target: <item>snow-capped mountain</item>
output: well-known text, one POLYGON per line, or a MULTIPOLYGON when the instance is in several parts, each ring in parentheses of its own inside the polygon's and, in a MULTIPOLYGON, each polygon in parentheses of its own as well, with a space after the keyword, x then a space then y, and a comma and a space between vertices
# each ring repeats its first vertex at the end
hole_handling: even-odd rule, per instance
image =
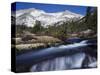
MULTIPOLYGON (((34 26, 37 21, 40 21, 41 25, 45 27, 48 27, 49 25, 53 25, 57 23, 62 24, 64 22, 72 20, 72 19, 75 20, 79 19, 83 17, 82 15, 71 12, 67 10, 61 12, 49 13, 45 12, 45 11, 33 8, 28 8, 30 9, 17 10, 16 13, 15 17, 16 19, 16 25, 20 25, 25 24, 23 25, 32 26, 30 27, 34 26)), ((13 13, 12 16, 14 16, 13 13)))

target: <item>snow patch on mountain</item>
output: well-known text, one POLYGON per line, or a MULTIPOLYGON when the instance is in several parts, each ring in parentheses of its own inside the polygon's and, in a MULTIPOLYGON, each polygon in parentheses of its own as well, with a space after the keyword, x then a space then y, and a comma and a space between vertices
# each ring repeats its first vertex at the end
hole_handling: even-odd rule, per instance
MULTIPOLYGON (((49 13, 45 12, 45 11, 33 8, 31 8, 27 9, 17 10, 16 13, 15 17, 16 19, 16 25, 24 25, 22 24, 29 26, 30 27, 31 25, 31 27, 35 25, 36 23, 36 21, 40 21, 41 25, 45 27, 48 27, 49 25, 53 25, 57 23, 62 24, 64 22, 66 22, 72 20, 72 19, 75 20, 79 19, 83 17, 83 15, 77 14, 67 10, 61 12, 49 13)), ((12 15, 14 16, 13 13, 12 15)))

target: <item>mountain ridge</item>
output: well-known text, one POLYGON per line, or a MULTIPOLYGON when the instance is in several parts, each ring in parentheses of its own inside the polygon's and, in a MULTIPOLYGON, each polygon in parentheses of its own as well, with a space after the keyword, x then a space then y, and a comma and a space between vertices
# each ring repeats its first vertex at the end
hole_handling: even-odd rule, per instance
MULTIPOLYGON (((68 10, 62 11, 61 12, 49 13, 42 10, 33 8, 28 8, 30 9, 24 9, 15 11, 16 13, 15 17, 16 19, 16 25, 24 25, 22 24, 29 26, 30 27, 31 25, 31 27, 35 25, 36 23, 36 21, 40 21, 41 25, 45 27, 48 27, 49 25, 53 25, 57 23, 63 24, 62 23, 64 22, 70 21, 71 20, 75 20, 79 19, 83 17, 83 15, 77 14, 72 12, 68 10), (59 22, 63 22, 61 23, 59 22)), ((13 13, 12 16, 14 16, 13 13)))

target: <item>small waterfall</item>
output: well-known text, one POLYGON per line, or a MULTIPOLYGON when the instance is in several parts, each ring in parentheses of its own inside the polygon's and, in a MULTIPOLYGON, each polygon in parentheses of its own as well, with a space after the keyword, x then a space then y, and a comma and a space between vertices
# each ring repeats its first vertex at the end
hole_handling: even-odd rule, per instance
POLYGON ((82 44, 86 44, 88 40, 84 40, 80 42, 82 44))
POLYGON ((76 43, 68 45, 62 45, 57 48, 68 48, 66 49, 74 48, 82 46, 86 46, 87 44, 86 45, 85 41, 83 41, 79 43, 76 43))
POLYGON ((76 68, 74 69, 78 68, 87 67, 91 67, 91 68, 96 66, 96 61, 95 63, 96 59, 92 59, 92 57, 88 56, 89 59, 88 58, 88 63, 87 61, 86 63, 87 57, 87 55, 84 53, 79 53, 69 56, 58 57, 54 59, 45 61, 43 62, 41 62, 37 64, 32 66, 30 70, 31 71, 36 71, 34 72, 41 71, 49 71, 62 70, 73 69, 76 68), (86 62, 85 64, 82 63, 86 62))

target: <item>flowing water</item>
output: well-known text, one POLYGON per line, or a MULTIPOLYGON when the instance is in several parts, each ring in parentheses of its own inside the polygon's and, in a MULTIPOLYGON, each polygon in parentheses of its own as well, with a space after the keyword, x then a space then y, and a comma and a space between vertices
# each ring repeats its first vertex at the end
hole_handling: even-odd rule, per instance
POLYGON ((21 70, 24 71, 32 71, 36 72, 41 71, 48 71, 61 70, 74 69, 89 68, 93 68, 97 67, 97 60, 96 56, 94 56, 96 48, 92 45, 94 44, 87 43, 88 40, 85 40, 81 41, 82 42, 66 45, 62 45, 55 47, 46 48, 38 51, 32 52, 34 51, 26 53, 16 56, 16 64, 18 67, 17 66, 17 71, 21 70), (27 67, 25 67, 26 65, 27 67), (28 69, 26 68, 28 67, 28 69))

